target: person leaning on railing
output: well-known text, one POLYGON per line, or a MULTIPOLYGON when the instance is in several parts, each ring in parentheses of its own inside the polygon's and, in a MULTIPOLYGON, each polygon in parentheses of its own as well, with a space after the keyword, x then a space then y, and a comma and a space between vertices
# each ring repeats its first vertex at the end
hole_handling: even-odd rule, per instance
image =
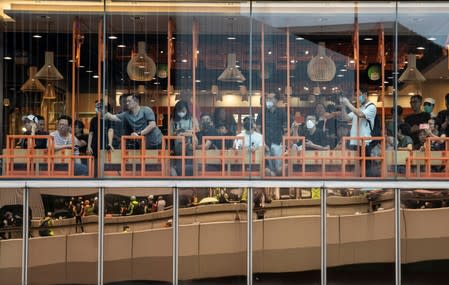
POLYGON ((129 94, 126 98, 127 111, 117 114, 112 114, 108 112, 104 115, 105 119, 117 122, 126 122, 125 126, 127 127, 126 133, 132 136, 146 136, 146 149, 160 149, 162 142, 162 134, 160 130, 156 125, 154 112, 150 107, 144 106, 140 106, 140 101, 139 97, 133 94, 129 94))

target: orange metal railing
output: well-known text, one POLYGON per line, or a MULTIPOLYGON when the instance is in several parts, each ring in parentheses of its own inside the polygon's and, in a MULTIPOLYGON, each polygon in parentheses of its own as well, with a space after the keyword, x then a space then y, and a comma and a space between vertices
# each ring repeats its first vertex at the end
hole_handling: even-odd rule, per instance
POLYGON ((412 151, 406 161, 406 177, 413 178, 449 178, 449 138, 428 137, 424 145, 424 151, 412 151), (436 145, 436 149, 434 149, 436 145))
POLYGON ((85 155, 74 155, 71 150, 61 150, 56 152, 54 148, 54 138, 49 135, 8 135, 7 138, 6 148, 1 156, 3 164, 3 178, 10 178, 80 178, 93 177, 93 157, 85 155), (79 176, 75 176, 75 163, 81 163, 81 160, 86 161, 87 175, 79 176), (47 140, 47 149, 35 149, 36 140, 47 140), (22 140, 27 140, 27 148, 23 149, 17 148, 17 143, 22 140))
MULTIPOLYGON (((379 169, 375 176, 381 179, 393 175, 387 171, 396 165, 403 167, 406 178, 434 178, 447 179, 449 175, 449 138, 428 138, 423 151, 404 151, 400 152, 386 151, 386 142, 384 137, 343 137, 342 150, 330 150, 318 151, 305 149, 305 136, 283 136, 283 151, 280 156, 274 157, 266 155, 263 149, 226 149, 226 142, 238 140, 243 146, 246 138, 238 136, 206 136, 202 138, 201 149, 190 149, 187 145, 187 136, 164 136, 161 150, 146 150, 144 136, 122 136, 121 150, 106 152, 105 167, 115 165, 114 171, 105 171, 105 175, 111 177, 117 176, 129 178, 150 177, 168 178, 173 177, 172 167, 176 162, 181 166, 177 178, 242 178, 250 176, 271 179, 356 178, 369 178, 372 170, 366 168, 373 165, 379 169), (279 176, 267 176, 264 170, 269 160, 281 160, 282 170, 279 176), (380 149, 376 156, 366 156, 367 140, 378 140, 380 149), (220 149, 206 149, 207 140, 222 142, 220 149), (128 141, 137 141, 140 146, 136 149, 127 149, 128 141), (357 140, 357 149, 350 149, 346 146, 350 140, 357 140), (176 154, 173 146, 175 142, 181 146, 176 154), (439 144, 438 150, 433 149, 435 144, 439 144), (192 167, 192 173, 185 170, 192 167), (394 155, 400 158, 395 160, 394 155)), ((6 148, 1 156, 3 173, 3 178, 75 178, 75 164, 82 160, 87 161, 88 175, 83 177, 93 177, 93 157, 89 156, 74 155, 70 149, 55 152, 53 137, 40 135, 31 136, 23 135, 8 135, 6 148), (47 140, 48 149, 35 149, 36 140, 47 140), (16 148, 19 140, 27 140, 27 149, 16 148)))

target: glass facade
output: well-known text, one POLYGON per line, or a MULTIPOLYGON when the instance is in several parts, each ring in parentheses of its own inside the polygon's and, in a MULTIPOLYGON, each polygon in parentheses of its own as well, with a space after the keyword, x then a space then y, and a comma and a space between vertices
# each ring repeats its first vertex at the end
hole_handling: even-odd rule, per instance
POLYGON ((449 4, 443 1, 200 1, 143 1, 93 0, 85 1, 2 1, 0 7, 0 219, 0 284, 122 284, 133 283, 228 284, 276 283, 333 284, 445 284, 443 274, 449 255, 444 245, 448 236, 444 229, 449 165, 449 59, 449 4))

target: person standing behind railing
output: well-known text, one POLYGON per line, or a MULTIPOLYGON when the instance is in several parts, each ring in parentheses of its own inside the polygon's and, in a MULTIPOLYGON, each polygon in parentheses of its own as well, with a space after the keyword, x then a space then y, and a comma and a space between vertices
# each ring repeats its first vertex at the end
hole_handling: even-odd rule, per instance
MULTIPOLYGON (((305 146, 306 150, 329 150, 330 148, 329 144, 327 140, 326 136, 322 130, 317 128, 317 124, 315 115, 308 115, 306 118, 306 129, 303 134, 299 133, 300 134, 293 134, 294 136, 303 135, 305 138, 305 146)), ((302 142, 297 142, 298 146, 302 146, 302 142)))
MULTIPOLYGON (((99 114, 103 107, 103 101, 96 101, 96 107, 95 105, 97 115, 91 119, 90 123, 88 139, 87 148, 87 153, 93 155, 96 159, 98 156, 98 135, 100 138, 100 150, 105 148, 109 150, 114 150, 113 144, 114 130, 111 122, 100 119, 100 128, 98 131, 98 126, 99 114), (107 132, 107 144, 105 138, 105 134, 104 130, 108 131, 107 132)), ((107 110, 109 113, 112 109, 108 103, 107 110)))
POLYGON ((223 124, 225 125, 227 129, 230 136, 232 136, 236 135, 237 131, 237 124, 231 112, 226 112, 226 110, 222 107, 216 107, 214 111, 214 115, 213 120, 214 124, 216 127, 223 124))
MULTIPOLYGON (((360 107, 359 109, 352 104, 349 99, 343 96, 339 99, 342 105, 341 115, 343 120, 348 121, 352 121, 350 133, 350 137, 371 137, 371 131, 374 125, 374 122, 377 110, 375 105, 367 100, 367 93, 361 92, 358 99, 359 99, 360 107), (348 114, 347 109, 349 109, 349 113, 348 114)), ((359 140, 350 140, 350 147, 355 150, 359 144, 359 140)), ((369 144, 370 140, 366 140, 364 144, 369 144)))
POLYGON ((125 122, 126 133, 132 136, 145 136, 146 140, 146 149, 160 149, 162 142, 162 134, 155 121, 155 115, 152 109, 146 106, 140 106, 140 99, 134 94, 129 94, 126 98, 127 111, 115 115, 108 112, 104 115, 105 119, 117 122, 125 122))
MULTIPOLYGON (((211 116, 207 113, 203 113, 200 118, 200 131, 196 133, 198 144, 197 148, 200 149, 202 148, 202 140, 204 136, 218 136, 217 130, 215 129, 211 116)), ((221 145, 221 140, 214 140, 206 139, 204 148, 207 149, 221 149, 222 143, 221 145)))
POLYGON ((234 146, 232 146, 236 149, 241 149, 244 147, 245 149, 249 149, 252 151, 254 151, 263 146, 263 139, 262 135, 255 130, 256 125, 253 118, 249 117, 245 117, 243 121, 243 126, 244 130, 239 134, 236 136, 244 137, 244 144, 242 147, 242 140, 238 139, 237 138, 234 142, 234 146))
MULTIPOLYGON (((66 115, 61 115, 57 121, 57 130, 49 134, 54 137, 54 147, 55 153, 64 149, 72 149, 72 135, 70 132, 70 128, 72 121, 71 117, 66 115)), ((78 159, 74 159, 74 172, 75 176, 82 175, 87 175, 88 171, 87 166, 82 164, 78 159)), ((73 155, 79 155, 79 141, 75 136, 74 141, 74 151, 73 155)))
MULTIPOLYGON (((366 92, 361 92, 358 98, 360 105, 359 109, 351 103, 349 99, 343 96, 339 99, 342 105, 341 116, 343 120, 352 121, 350 133, 350 137, 365 137, 369 138, 372 137, 372 132, 374 128, 377 109, 374 103, 368 101, 366 92), (350 114, 346 113, 349 108, 350 114)), ((365 166, 366 176, 379 176, 380 170, 377 160, 366 160, 365 166)), ((364 141, 365 145, 365 153, 360 153, 361 157, 372 157, 377 156, 381 153, 377 143, 375 146, 376 152, 370 145, 371 140, 368 139, 364 141)), ((361 140, 351 139, 350 142, 349 148, 356 151, 361 144, 361 140)))
MULTIPOLYGON (((45 120, 42 116, 36 115, 36 116, 30 114, 30 115, 26 116, 23 118, 25 130, 24 135, 46 135, 50 134, 45 130, 45 120)), ((35 143, 34 149, 46 149, 47 147, 47 140, 45 139, 35 139, 34 143, 35 143)), ((20 148, 25 149, 28 147, 28 140, 26 139, 20 139, 19 144, 20 148)))
POLYGON ((411 127, 410 132, 410 136, 413 140, 415 145, 419 143, 419 135, 420 127, 419 129, 420 124, 426 124, 431 117, 430 113, 424 112, 421 111, 422 100, 423 100, 421 95, 413 95, 410 99, 410 105, 413 111, 413 114, 409 115, 405 118, 405 123, 406 123, 411 127))
POLYGON ((277 105, 281 95, 277 93, 268 93, 265 100, 266 109, 265 107, 264 118, 264 129, 262 125, 262 116, 258 115, 256 122, 258 130, 265 133, 263 133, 265 141, 266 154, 270 157, 279 157, 279 159, 273 159, 267 160, 268 167, 265 172, 269 176, 279 176, 282 171, 282 161, 281 156, 283 151, 282 140, 283 135, 286 133, 287 127, 287 116, 285 110, 280 109, 277 105))
MULTIPOLYGON (((193 154, 193 145, 197 145, 197 141, 195 133, 198 129, 198 123, 195 118, 193 118, 192 114, 189 108, 189 103, 184 100, 180 100, 175 104, 174 109, 173 116, 171 122, 171 136, 183 136, 185 144, 185 155, 190 156, 193 154)), ((171 169, 171 176, 179 176, 182 172, 182 159, 175 159, 171 169)), ((182 140, 175 140, 173 143, 173 151, 176 156, 182 156, 182 140)), ((190 177, 193 173, 193 163, 191 159, 185 159, 185 174, 190 177)))

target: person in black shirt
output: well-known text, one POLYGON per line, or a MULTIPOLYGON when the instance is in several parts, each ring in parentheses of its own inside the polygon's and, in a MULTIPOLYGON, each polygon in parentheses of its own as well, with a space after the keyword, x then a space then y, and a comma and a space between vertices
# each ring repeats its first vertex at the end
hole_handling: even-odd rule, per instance
POLYGON ((231 112, 226 112, 226 110, 225 109, 221 107, 217 107, 214 111, 214 118, 213 116, 214 125, 217 126, 223 124, 225 125, 228 130, 229 135, 234 136, 236 135, 237 131, 237 124, 231 112))
MULTIPOLYGON (((196 134, 198 141, 198 148, 200 149, 202 148, 203 138, 205 136, 218 136, 217 130, 214 128, 211 116, 209 114, 205 113, 201 115, 200 120, 200 131, 196 133, 196 134)), ((208 138, 205 142, 205 149, 221 149, 221 141, 217 140, 210 140, 208 138)))
POLYGON ((410 115, 405 118, 405 123, 409 125, 410 127, 410 136, 413 140, 415 144, 419 144, 419 125, 422 124, 426 124, 430 118, 430 114, 425 112, 421 112, 422 99, 422 95, 415 95, 411 97, 410 101, 411 109, 412 107, 414 113, 410 115))
POLYGON ((436 124, 441 135, 445 134, 443 135, 449 136, 449 94, 448 92, 445 96, 445 101, 446 109, 439 112, 436 119, 436 124))
MULTIPOLYGON (((219 125, 215 125, 217 132, 219 136, 232 136, 234 135, 230 134, 226 124, 222 123, 217 124, 219 125)), ((227 139, 229 140, 225 140, 225 149, 231 149, 233 146, 233 139, 227 139)), ((221 145, 221 141, 219 141, 219 143, 217 146, 218 149, 221 149, 222 143, 221 145)))
MULTIPOLYGON (((277 104, 280 98, 279 94, 269 93, 266 97, 265 102, 266 106, 264 114, 264 134, 266 152, 267 156, 276 157, 280 157, 282 154, 282 137, 286 131, 287 127, 287 119, 285 111, 277 107, 277 104)), ((282 160, 278 159, 275 160, 271 159, 267 161, 268 169, 265 170, 268 175, 275 176, 281 174, 282 160)), ((259 115, 256 121, 257 128, 260 132, 263 130, 262 125, 262 116, 259 115)))
MULTIPOLYGON (((45 129, 45 118, 39 115, 35 116, 33 115, 29 115, 25 117, 24 116, 23 120, 25 124, 25 130, 24 135, 49 135, 49 134, 45 129)), ((34 144, 34 148, 37 149, 46 149, 47 147, 47 139, 35 139, 34 144)), ((25 149, 28 147, 28 140, 26 139, 20 139, 19 144, 20 148, 25 149)))
MULTIPOLYGON (((114 130, 112 121, 104 120, 102 117, 100 120, 100 133, 98 127, 98 115, 101 111, 102 107, 102 100, 99 104, 97 100, 96 105, 96 111, 97 115, 91 119, 90 123, 88 139, 87 148, 87 153, 93 155, 96 159, 98 156, 98 135, 101 139, 100 144, 100 149, 114 150, 113 144, 114 130), (107 141, 105 144, 105 137, 104 130, 107 130, 107 141)), ((112 108, 108 103, 107 108, 108 113, 112 108)))
POLYGON ((87 149, 88 135, 87 136, 84 132, 84 125, 81 121, 77 120, 76 119, 74 123, 75 127, 75 136, 78 140, 79 142, 79 151, 81 154, 85 154, 87 149))
POLYGON ((326 136, 323 132, 323 131, 317 128, 316 116, 312 115, 308 115, 306 119, 306 130, 304 134, 305 138, 306 151, 307 150, 329 150, 330 148, 329 144, 327 141, 326 136))

